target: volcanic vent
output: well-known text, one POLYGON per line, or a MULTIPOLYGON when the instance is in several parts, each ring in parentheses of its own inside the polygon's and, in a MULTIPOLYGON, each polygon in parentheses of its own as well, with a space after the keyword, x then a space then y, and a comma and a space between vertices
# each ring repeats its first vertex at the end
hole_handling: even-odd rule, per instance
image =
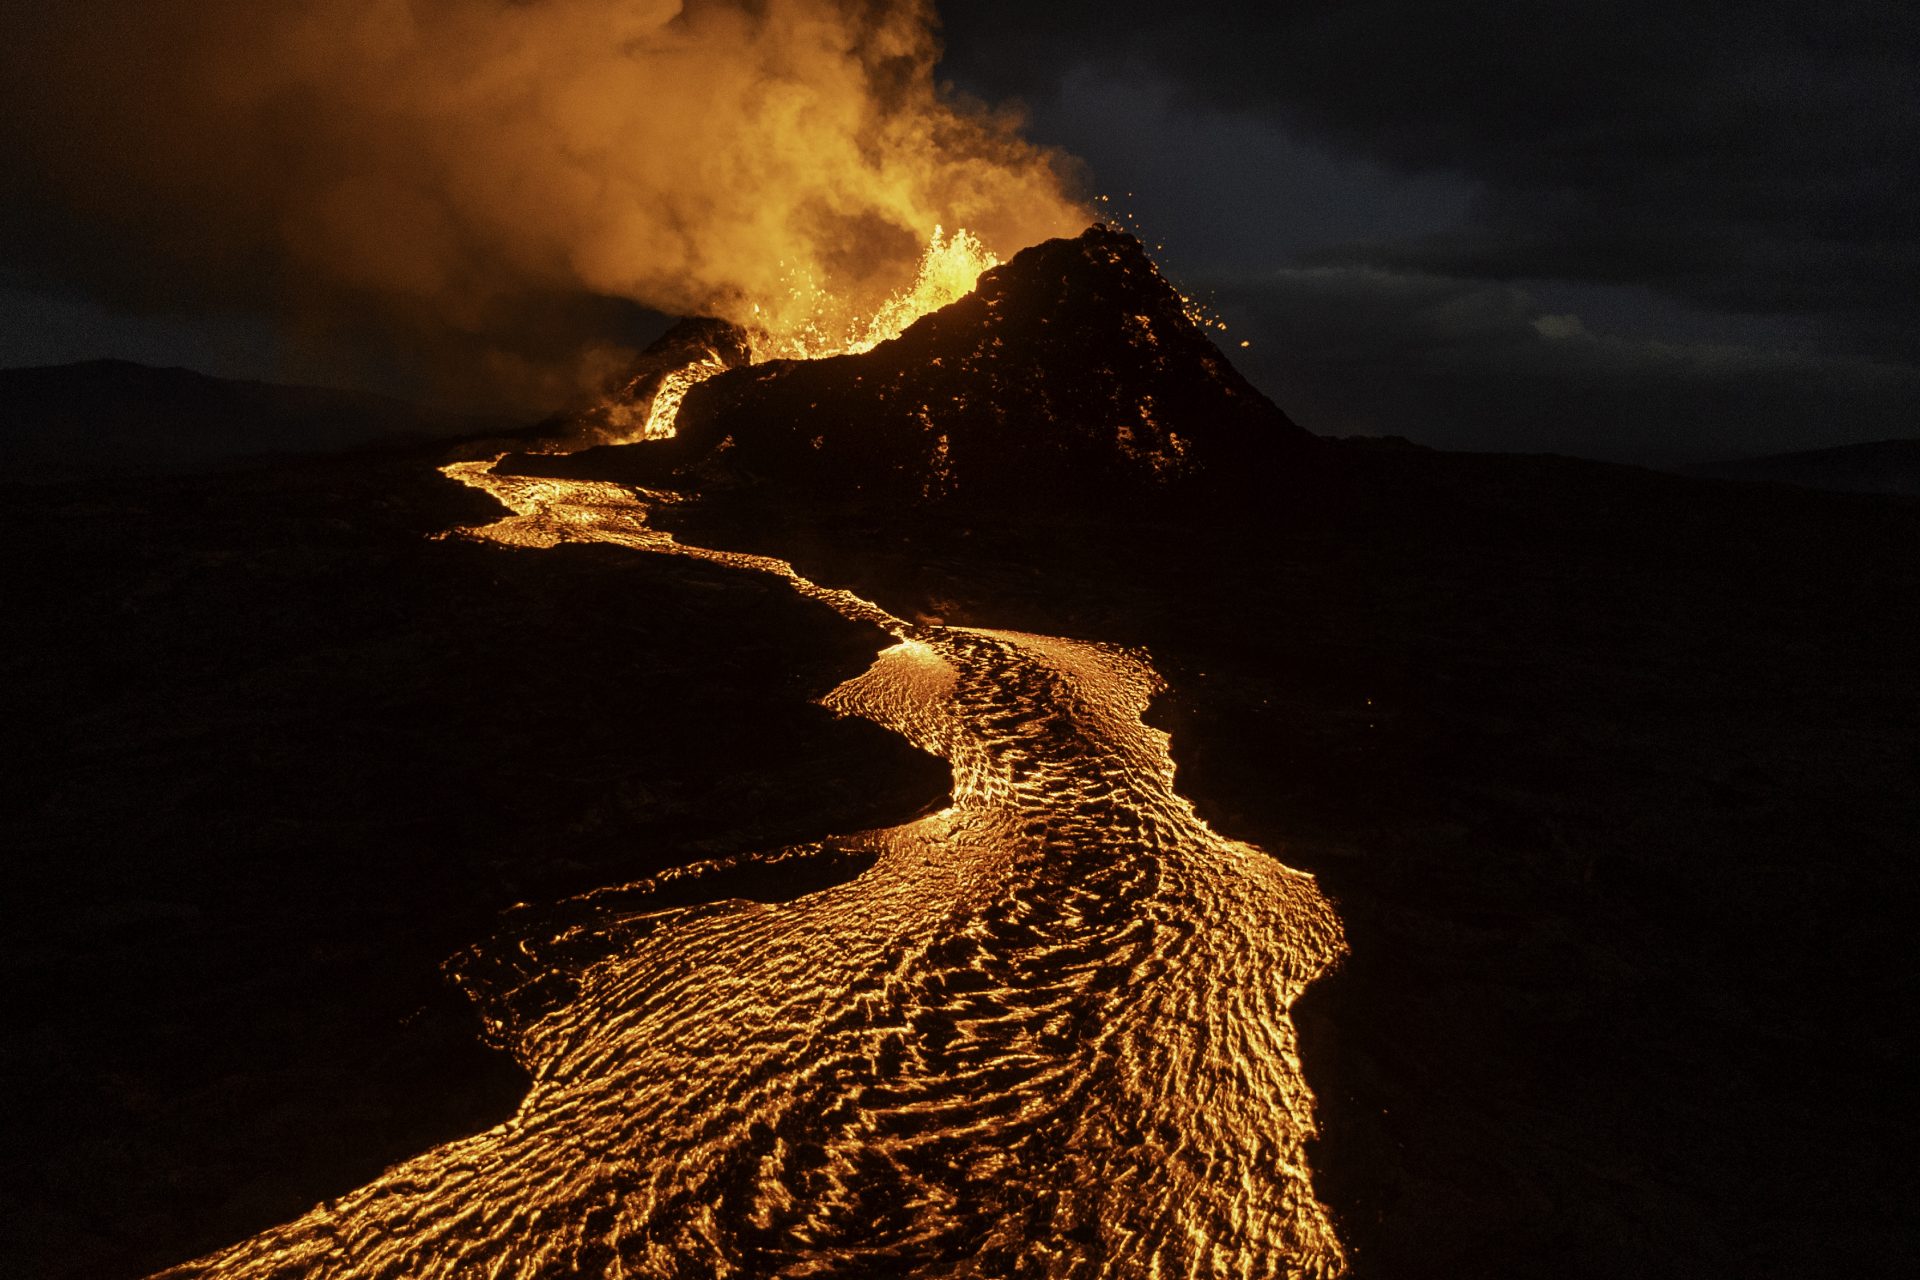
POLYGON ((973 293, 916 321, 898 337, 863 353, 731 367, 685 392, 672 438, 588 450, 563 457, 521 455, 504 460, 502 470, 529 474, 619 480, 659 486, 714 480, 758 482, 826 498, 989 500, 1045 494, 1054 499, 1192 490, 1275 473, 1312 451, 1318 444, 1240 375, 1194 321, 1136 238, 1108 226, 1094 226, 1076 238, 1047 241, 982 274, 973 293))

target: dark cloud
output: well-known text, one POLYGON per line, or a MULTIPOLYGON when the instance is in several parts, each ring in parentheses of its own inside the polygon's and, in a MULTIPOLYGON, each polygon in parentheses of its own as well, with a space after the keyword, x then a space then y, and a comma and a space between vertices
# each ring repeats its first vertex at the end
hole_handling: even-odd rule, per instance
POLYGON ((1299 0, 1261 7, 1196 0, 1176 6, 1125 0, 1089 7, 948 0, 946 71, 983 93, 1026 96, 1040 132, 1086 152, 1109 190, 1122 174, 1189 285, 1211 285, 1222 314, 1254 344, 1234 358, 1290 412, 1317 431, 1402 434, 1445 447, 1561 451, 1640 461, 1681 461, 1912 434, 1920 393, 1920 125, 1920 9, 1883 0, 1825 5, 1612 0, 1574 5, 1485 0, 1426 6, 1402 0, 1299 0))
POLYGON ((1308 428, 1327 434, 1401 434, 1436 446, 1465 449, 1565 453, 1655 464, 1675 464, 1909 435, 1920 394, 1920 372, 1909 365, 1857 357, 1720 342, 1677 342, 1596 334, 1575 314, 1549 312, 1531 293, 1513 286, 1350 266, 1288 269, 1257 285, 1222 291, 1220 301, 1241 329, 1259 334, 1251 348, 1233 352, 1237 363, 1308 428))
POLYGON ((1138 214, 1144 238, 1165 242, 1164 264, 1181 273, 1262 272, 1304 253, 1359 239, 1390 242, 1461 225, 1474 193, 1471 185, 1450 174, 1412 175, 1303 139, 1263 115, 1197 102, 1163 79, 1083 66, 1067 70, 1049 98, 1029 100, 1030 131, 1086 160, 1110 200, 1106 212, 1138 214))
POLYGON ((1546 277, 1652 286, 1706 308, 1819 314, 1833 348, 1914 358, 1920 307, 1920 95, 1913 92, 1920 10, 1897 0, 1855 0, 1823 5, 1632 0, 1572 5, 1493 0, 1427 5, 1398 0, 1295 0, 1284 5, 1105 3, 1096 11, 990 0, 953 0, 945 7, 951 72, 990 91, 1048 97, 1069 67, 1095 65, 1121 76, 1160 76, 1194 104, 1263 116, 1293 131, 1407 171, 1460 173, 1479 190, 1463 226, 1425 237, 1361 239, 1326 259, 1486 278, 1546 277))

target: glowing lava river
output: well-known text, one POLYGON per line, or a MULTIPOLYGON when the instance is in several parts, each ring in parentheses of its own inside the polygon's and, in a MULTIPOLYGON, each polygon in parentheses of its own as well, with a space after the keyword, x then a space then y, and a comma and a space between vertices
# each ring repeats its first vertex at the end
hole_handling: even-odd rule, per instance
POLYGON ((648 525, 648 498, 616 484, 499 477, 487 463, 461 463, 446 474, 495 496, 514 514, 461 535, 527 549, 594 541, 776 574, 848 617, 880 624, 899 641, 825 700, 836 711, 877 721, 952 764, 951 806, 906 825, 768 853, 763 860, 872 859, 854 879, 779 905, 735 900, 672 907, 664 890, 709 873, 700 866, 585 897, 452 966, 533 1078, 529 1094, 508 1123, 425 1153, 290 1223, 163 1274, 172 1277, 666 1277, 1331 1276, 1345 1264, 1304 1157, 1315 1124, 1289 1007, 1344 949, 1340 924, 1310 877, 1210 830, 1176 792, 1166 736, 1141 720, 1161 682, 1140 652, 1038 635, 910 624, 847 592, 818 587, 776 559, 690 548, 648 525))

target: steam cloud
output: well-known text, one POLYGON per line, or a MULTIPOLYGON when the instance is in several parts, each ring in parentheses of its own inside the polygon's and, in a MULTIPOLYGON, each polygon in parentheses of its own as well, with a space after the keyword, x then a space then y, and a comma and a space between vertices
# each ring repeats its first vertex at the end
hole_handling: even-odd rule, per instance
POLYGON ((904 283, 935 224, 968 226, 1001 254, 1085 224, 1057 157, 1021 141, 1013 116, 956 100, 935 83, 935 17, 929 0, 311 0, 261 5, 257 0, 72 0, 4 19, 0 107, 13 122, 0 146, 7 239, 41 255, 43 272, 117 296, 267 308, 310 336, 390 342, 398 363, 432 364, 474 398, 506 391, 525 403, 581 385, 623 356, 603 341, 611 299, 674 314, 704 313, 779 327, 793 283, 811 279, 862 310, 904 283))

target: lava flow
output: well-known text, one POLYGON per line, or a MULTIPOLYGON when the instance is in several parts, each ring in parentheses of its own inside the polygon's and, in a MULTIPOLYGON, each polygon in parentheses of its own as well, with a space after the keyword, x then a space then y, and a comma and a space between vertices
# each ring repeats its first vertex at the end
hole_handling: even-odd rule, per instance
MULTIPOLYGON (((697 558, 782 578, 800 593, 897 640, 824 701, 837 712, 869 718, 951 764, 951 805, 912 823, 680 870, 510 918, 507 935, 450 961, 449 971, 533 1078, 516 1116, 490 1131, 431 1150, 295 1221, 165 1274, 172 1277, 956 1276, 1331 1276, 1344 1271, 1343 1251, 1312 1185, 1305 1149, 1316 1125, 1289 1011, 1296 997, 1344 951, 1341 925, 1312 878, 1211 830, 1176 791, 1167 737, 1141 719, 1161 682, 1140 651, 1015 632, 907 623, 857 595, 811 582, 781 559, 683 545, 650 522, 661 495, 608 479, 513 474, 500 460, 451 463, 447 476, 495 497, 512 514, 460 535, 530 552, 574 541, 697 558), (721 897, 717 887, 742 866, 865 868, 836 886, 774 905, 721 897)), ((980 281, 980 292, 869 355, 756 371, 751 389, 809 397, 807 378, 832 366, 854 384, 921 351, 933 373, 965 365, 982 386, 1068 342, 1137 340, 1154 349, 1132 380, 1102 376, 1097 397, 1062 384, 1045 403, 1084 405, 1094 428, 1114 397, 1155 396, 1199 442, 1226 425, 1283 441, 1293 425, 1227 375, 1134 241, 1100 228, 1027 251, 980 281)), ((1131 466, 1130 434, 1108 441, 1131 466)))
POLYGON ((1007 632, 912 625, 847 592, 818 587, 780 560, 683 546, 648 524, 646 503, 618 484, 503 477, 481 462, 450 465, 449 476, 494 495, 515 514, 466 535, 526 549, 595 541, 777 574, 847 616, 881 624, 899 640, 827 703, 891 728, 953 765, 952 805, 917 822, 770 854, 780 860, 866 854, 873 865, 852 881, 775 906, 735 900, 662 910, 649 883, 586 896, 565 927, 502 940, 513 963, 467 964, 468 985, 534 1079, 519 1113, 499 1128, 431 1150, 298 1220, 166 1274, 171 1277, 944 1276, 1328 1276, 1343 1270, 1343 1254, 1311 1185, 1304 1147, 1315 1126, 1288 1008, 1342 950, 1341 928, 1311 878, 1210 830, 1175 791, 1166 737, 1140 720, 1160 682, 1141 653, 1097 644, 1007 632), (557 976, 569 985, 564 1001, 534 1000, 557 976))

